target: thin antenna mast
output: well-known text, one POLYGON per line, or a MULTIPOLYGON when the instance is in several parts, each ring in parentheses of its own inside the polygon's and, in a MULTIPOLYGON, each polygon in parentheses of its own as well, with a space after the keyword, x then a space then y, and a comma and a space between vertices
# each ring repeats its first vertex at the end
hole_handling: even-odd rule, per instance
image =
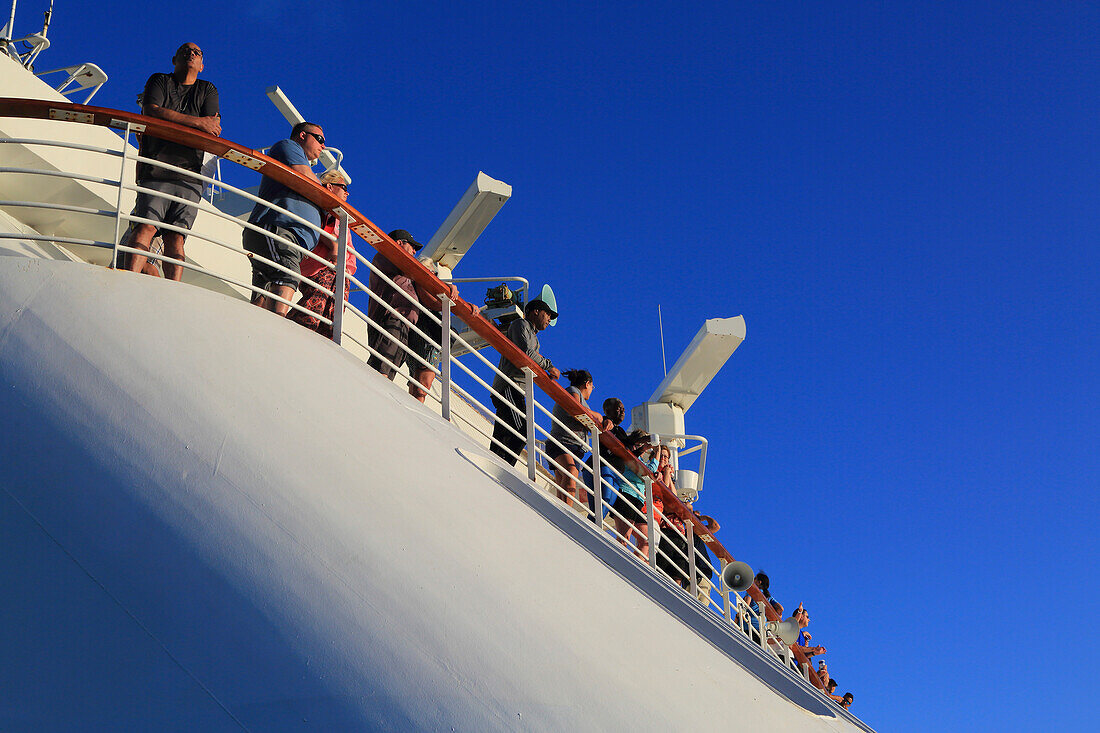
POLYGON ((665 342, 663 332, 663 322, 661 309, 661 305, 658 303, 659 329, 660 339, 661 345, 662 363, 664 376, 667 376, 668 371, 665 353, 665 342))
POLYGON ((4 36, 0 40, 4 42, 5 50, 8 45, 14 38, 14 24, 16 12, 17 0, 12 0, 9 22, 0 32, 4 33, 4 36))

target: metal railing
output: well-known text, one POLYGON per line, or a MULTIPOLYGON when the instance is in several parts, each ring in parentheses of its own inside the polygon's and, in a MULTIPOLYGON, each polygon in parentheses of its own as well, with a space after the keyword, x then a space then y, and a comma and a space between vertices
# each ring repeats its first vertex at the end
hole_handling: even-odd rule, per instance
POLYGON ((103 159, 103 175, 58 170, 0 167, 0 173, 64 178, 92 187, 104 187, 106 209, 54 201, 0 201, 0 207, 56 210, 108 222, 98 230, 115 234, 111 240, 51 234, 0 233, 0 237, 110 250, 110 265, 117 264, 119 253, 144 256, 229 285, 245 299, 257 292, 286 304, 292 313, 306 313, 332 329, 332 340, 347 348, 351 343, 413 385, 417 367, 434 375, 436 388, 424 391, 439 403, 442 417, 493 443, 493 426, 501 424, 524 445, 520 453, 505 449, 516 462, 525 461, 528 479, 545 490, 548 499, 569 513, 578 500, 577 520, 595 523, 601 535, 628 554, 639 558, 673 590, 691 595, 730 628, 746 634, 785 665, 789 665, 820 689, 822 683, 799 650, 787 647, 767 628, 774 612, 754 585, 745 596, 758 601, 764 613, 753 613, 744 597, 724 586, 720 570, 734 559, 717 540, 705 542, 716 557, 717 582, 711 585, 694 542, 698 532, 710 534, 690 509, 619 441, 598 429, 597 415, 578 403, 474 308, 359 213, 319 185, 253 150, 161 120, 124 112, 34 100, 0 100, 0 116, 39 117, 112 127, 122 132, 118 148, 40 139, 0 139, 0 143, 51 147, 103 159), (201 227, 189 230, 128 214, 127 193, 156 196, 197 208, 225 229, 270 232, 222 212, 204 198, 195 203, 127 181, 137 163, 147 164, 201 183, 214 184, 279 212, 335 244, 333 261, 278 236, 280 242, 334 274, 331 288, 244 249, 238 237, 232 242, 201 227), (134 154, 127 140, 138 131, 196 147, 272 177, 336 217, 335 234, 225 182, 134 154), (235 273, 120 244, 125 229, 135 222, 179 233, 205 246, 199 259, 229 253, 235 273), (254 286, 243 277, 248 260, 259 260, 333 300, 332 319, 254 286), (540 393, 591 429, 581 456, 558 440, 540 421, 570 429, 539 400, 540 393), (382 333, 389 317, 440 351, 433 360, 397 339, 399 357, 390 360, 372 335, 382 333), (511 379, 454 329, 456 317, 523 372, 521 383, 511 379), (413 297, 396 307, 388 296, 405 291, 372 260, 380 256, 388 260, 424 294, 440 301, 438 312, 413 297), (554 500, 559 485, 545 471, 573 475, 565 464, 550 456, 569 457, 577 469, 577 494, 565 501, 554 500), (487 393, 526 415, 526 435, 504 422, 482 401, 487 393), (644 523, 626 511, 625 486, 644 482, 644 523), (492 386, 497 378, 526 398, 522 409, 492 386), (360 290, 367 295, 367 312, 345 296, 360 290), (368 284, 349 271, 348 262, 355 262, 354 273, 369 272, 368 284), (443 334, 438 342, 427 332, 429 323, 443 334), (646 536, 632 546, 630 536, 643 530, 646 536), (459 345, 468 352, 461 360, 451 352, 459 345), (352 248, 350 235, 354 231, 363 242, 352 248), (375 258, 367 259, 364 244, 376 250, 375 258), (623 465, 622 471, 606 459, 612 456, 623 465), (655 497, 663 501, 664 511, 655 510, 655 497), (404 364, 415 365, 408 372, 400 371, 404 364), (703 578, 710 587, 699 593, 703 578), (672 516, 682 520, 682 532, 672 516))

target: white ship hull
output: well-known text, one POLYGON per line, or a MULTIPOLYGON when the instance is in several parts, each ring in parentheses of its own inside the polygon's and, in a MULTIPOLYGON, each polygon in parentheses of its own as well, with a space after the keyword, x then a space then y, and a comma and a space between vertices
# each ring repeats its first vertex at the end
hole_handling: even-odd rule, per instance
POLYGON ((5 573, 6 681, 3 729, 290 729, 469 730, 838 730, 859 729, 801 679, 777 667, 746 639, 658 579, 505 468, 452 425, 412 401, 352 356, 304 329, 229 297, 182 285, 75 263, 7 257, 0 260, 0 470, 5 573))

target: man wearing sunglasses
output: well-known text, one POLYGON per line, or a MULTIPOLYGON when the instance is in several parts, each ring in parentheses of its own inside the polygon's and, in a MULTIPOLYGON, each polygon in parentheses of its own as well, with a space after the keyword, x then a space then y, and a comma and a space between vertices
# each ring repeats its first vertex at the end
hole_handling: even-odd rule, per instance
MULTIPOLYGON (((251 259, 253 292, 252 302, 284 317, 289 309, 289 301, 298 288, 302 253, 287 243, 292 242, 303 249, 312 249, 317 245, 322 224, 320 209, 307 199, 266 175, 262 177, 258 197, 288 211, 313 224, 313 229, 282 212, 260 203, 256 205, 247 221, 263 231, 245 228, 242 236, 244 249, 259 256, 251 259), (273 266, 275 262, 284 269, 273 266), (278 300, 270 295, 284 299, 278 300)), ((303 122, 294 126, 288 139, 281 140, 271 147, 268 155, 307 178, 318 181, 311 167, 325 148, 325 139, 321 126, 310 122, 303 122)))
MULTIPOLYGON (((174 70, 171 74, 155 73, 148 79, 140 99, 143 114, 196 129, 215 136, 221 132, 218 91, 212 83, 197 78, 204 68, 203 52, 195 43, 187 42, 178 49, 172 59, 174 70)), ((133 222, 128 245, 148 252, 160 223, 190 231, 197 214, 197 207, 149 193, 139 192, 132 215, 157 223, 133 222)), ((187 174, 139 161, 136 172, 136 184, 157 193, 169 195, 195 203, 199 201, 203 184, 187 174)), ((200 172, 204 157, 202 151, 147 134, 141 135, 140 156, 196 173, 200 172)), ((184 233, 166 228, 160 228, 166 256, 172 258, 163 262, 166 278, 179 281, 184 268, 173 261, 184 261, 184 233)), ((129 257, 126 268, 137 273, 145 268, 147 257, 135 254, 129 257)))

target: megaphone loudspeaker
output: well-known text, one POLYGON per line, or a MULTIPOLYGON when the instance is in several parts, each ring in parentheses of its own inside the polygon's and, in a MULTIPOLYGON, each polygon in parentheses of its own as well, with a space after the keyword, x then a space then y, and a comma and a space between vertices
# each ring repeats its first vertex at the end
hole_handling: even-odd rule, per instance
POLYGON ((793 617, 780 622, 769 622, 766 627, 768 631, 779 637, 785 644, 790 645, 795 644, 798 640, 800 631, 800 627, 793 617))
POLYGON ((754 583, 754 574, 751 568, 747 563, 740 561, 735 561, 726 565, 722 572, 722 579, 727 588, 740 592, 746 591, 754 583))

